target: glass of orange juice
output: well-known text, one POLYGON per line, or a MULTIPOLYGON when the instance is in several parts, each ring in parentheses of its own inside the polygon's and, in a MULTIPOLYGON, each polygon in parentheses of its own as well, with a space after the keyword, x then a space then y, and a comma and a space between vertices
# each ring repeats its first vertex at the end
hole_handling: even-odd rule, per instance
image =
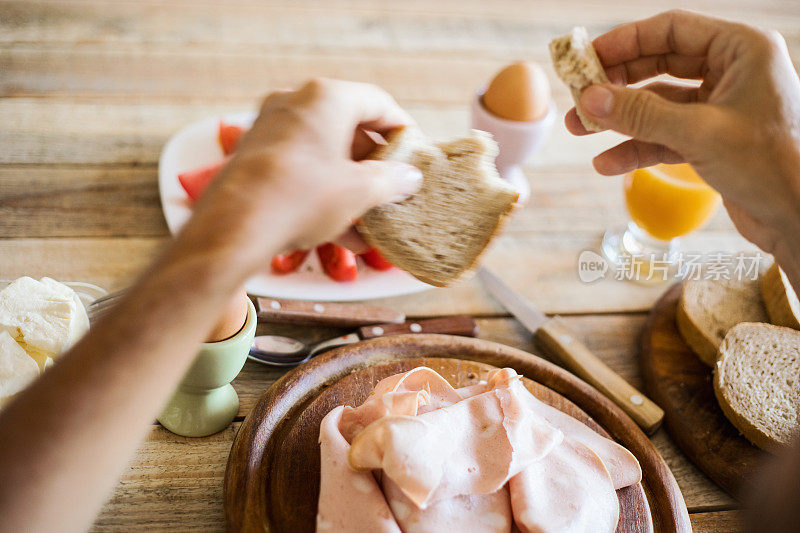
MULTIPOLYGON (((607 259, 618 268, 636 265, 638 275, 646 274, 648 281, 652 279, 652 268, 657 264, 661 266, 661 271, 673 273, 678 260, 680 238, 702 226, 714 214, 720 203, 720 196, 695 171, 689 164, 660 164, 652 167, 634 170, 625 176, 624 182, 625 200, 630 219, 626 227, 608 231, 604 236, 602 248, 607 259)), ((671 276, 661 276, 666 280, 671 276)))

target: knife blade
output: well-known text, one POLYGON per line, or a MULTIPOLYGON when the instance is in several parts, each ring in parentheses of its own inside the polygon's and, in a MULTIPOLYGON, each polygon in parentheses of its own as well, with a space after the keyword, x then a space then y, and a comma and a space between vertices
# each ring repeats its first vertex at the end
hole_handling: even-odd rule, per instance
POLYGON ((632 386, 597 357, 580 341, 574 335, 558 317, 549 318, 484 266, 477 271, 478 277, 489 293, 533 334, 535 340, 554 356, 558 357, 565 366, 579 377, 593 386, 614 402, 640 426, 646 433, 651 434, 657 430, 663 419, 663 410, 632 386))

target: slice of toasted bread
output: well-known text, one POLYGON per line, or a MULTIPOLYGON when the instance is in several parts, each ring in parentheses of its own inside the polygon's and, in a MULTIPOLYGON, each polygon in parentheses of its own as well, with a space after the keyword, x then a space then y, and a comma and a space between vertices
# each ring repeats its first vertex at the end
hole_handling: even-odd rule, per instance
POLYGON ((582 27, 576 27, 568 34, 552 40, 549 45, 551 56, 557 76, 569 87, 576 106, 577 113, 584 127, 590 131, 603 131, 602 127, 587 118, 582 112, 579 106, 579 101, 582 90, 591 85, 601 83, 609 83, 610 81, 598 56, 588 36, 587 30, 582 27))
POLYGON ((760 285, 762 297, 767 311, 772 324, 800 330, 800 302, 794 290, 783 272, 776 262, 770 267, 762 276, 760 285))
POLYGON ((449 285, 471 271, 491 240, 498 232, 518 197, 517 191, 499 176, 494 165, 498 146, 488 133, 472 130, 471 136, 444 143, 435 143, 429 140, 416 128, 406 128, 395 132, 389 137, 387 145, 379 148, 371 158, 407 162, 417 167, 424 173, 420 192, 405 201, 379 206, 368 211, 361 219, 359 228, 367 242, 378 249, 390 262, 426 283, 436 286, 449 285))
POLYGON ((774 452, 788 445, 796 432, 800 407, 800 331, 768 324, 747 322, 738 324, 730 329, 720 347, 720 353, 714 370, 714 389, 716 397, 725 415, 746 438, 760 448, 774 452))
POLYGON ((684 284, 676 315, 678 330, 685 341, 705 364, 711 366, 715 364, 719 346, 729 329, 740 322, 768 322, 767 314, 761 299, 758 280, 688 280, 684 284))

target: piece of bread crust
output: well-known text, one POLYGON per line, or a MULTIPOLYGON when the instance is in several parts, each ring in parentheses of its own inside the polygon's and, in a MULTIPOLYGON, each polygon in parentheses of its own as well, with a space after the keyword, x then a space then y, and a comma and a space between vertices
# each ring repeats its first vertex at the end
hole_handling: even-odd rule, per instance
POLYGON ((603 66, 588 36, 587 30, 583 27, 576 27, 568 34, 552 40, 549 45, 551 56, 556 73, 559 77, 569 88, 575 103, 577 114, 585 128, 590 131, 601 131, 605 129, 589 119, 582 113, 579 103, 581 92, 590 85, 610 82, 603 66))
POLYGON ((769 324, 744 322, 730 329, 720 347, 720 354, 714 369, 714 392, 722 411, 733 425, 751 442, 760 448, 772 452, 787 448, 797 431, 798 417, 800 410, 800 389, 797 384, 800 379, 800 332, 792 329, 769 324))
POLYGON ((800 302, 794 290, 783 272, 776 262, 762 275, 760 286, 763 300, 772 324, 800 330, 800 302))
POLYGON ((476 130, 468 137, 442 143, 433 143, 416 128, 403 128, 391 132, 386 145, 378 148, 371 158, 406 162, 417 166, 423 172, 423 182, 420 192, 405 201, 374 207, 361 218, 358 227, 367 242, 376 248, 393 264, 424 282, 437 287, 447 286, 467 276, 474 269, 489 243, 499 232, 518 199, 518 192, 498 175, 494 162, 498 148, 490 134, 476 130))
POLYGON ((676 314, 677 327, 682 337, 702 362, 711 367, 715 364, 719 347, 728 330, 739 322, 768 322, 768 316, 761 300, 758 280, 688 280, 684 284, 676 314))

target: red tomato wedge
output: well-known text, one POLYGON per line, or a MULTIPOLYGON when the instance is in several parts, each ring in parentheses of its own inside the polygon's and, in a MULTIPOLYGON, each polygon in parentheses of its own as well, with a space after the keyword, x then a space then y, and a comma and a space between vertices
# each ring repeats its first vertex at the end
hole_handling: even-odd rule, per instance
POLYGON ((354 281, 357 277, 357 267, 356 256, 352 251, 332 243, 327 243, 317 247, 316 251, 322 266, 326 274, 333 279, 337 281, 354 281))
POLYGON ((365 262, 368 265, 376 270, 383 271, 393 268, 393 265, 375 248, 370 248, 368 251, 359 255, 365 262))
POLYGON ((212 180, 216 177, 227 162, 227 158, 223 160, 197 169, 178 174, 178 180, 192 201, 197 201, 212 180))
POLYGON ((243 127, 236 125, 228 124, 220 120, 218 134, 218 141, 225 155, 231 155, 234 151, 241 137, 246 131, 243 127))
POLYGON ((302 265, 309 253, 309 250, 296 250, 286 254, 279 254, 274 256, 271 261, 271 269, 273 273, 280 274, 287 274, 295 271, 302 265))

